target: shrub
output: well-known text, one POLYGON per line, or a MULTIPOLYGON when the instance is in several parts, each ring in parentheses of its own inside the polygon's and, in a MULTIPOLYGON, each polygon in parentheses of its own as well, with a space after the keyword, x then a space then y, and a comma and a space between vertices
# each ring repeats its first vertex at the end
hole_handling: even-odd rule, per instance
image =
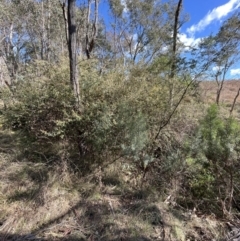
POLYGON ((190 154, 187 160, 188 186, 192 199, 202 209, 219 214, 219 209, 224 214, 230 214, 233 204, 233 199, 239 196, 238 190, 234 188, 239 186, 238 173, 239 163, 240 125, 233 117, 225 118, 220 115, 219 106, 213 105, 208 108, 206 115, 200 123, 195 139, 190 146, 190 154))
POLYGON ((67 152, 76 153, 85 159, 90 156, 91 161, 97 160, 100 161, 106 158, 106 153, 113 155, 119 155, 123 150, 126 151, 125 145, 136 152, 141 151, 146 145, 148 140, 146 116, 138 105, 133 105, 138 96, 129 91, 132 87, 130 83, 123 82, 121 73, 110 73, 105 76, 99 76, 97 68, 93 67, 95 64, 90 61, 81 65, 81 88, 84 111, 80 113, 74 109, 74 98, 70 87, 68 83, 68 72, 64 62, 56 66, 50 66, 40 63, 40 67, 36 64, 39 69, 38 75, 32 76, 31 70, 29 77, 26 73, 25 79, 16 85, 16 89, 13 96, 9 94, 8 106, 4 112, 5 122, 5 126, 20 132, 22 136, 22 140, 26 140, 25 147, 29 148, 30 146, 36 151, 46 154, 53 155, 55 151, 59 153, 60 147, 63 143, 67 152))
MULTIPOLYGON (((159 163, 156 163, 156 176, 162 168, 170 170, 173 163, 180 155, 173 155, 172 151, 178 148, 181 137, 177 141, 178 129, 178 123, 176 116, 180 116, 180 113, 176 112, 168 129, 162 130, 157 139, 155 138, 160 126, 165 123, 172 110, 169 106, 168 84, 163 84, 164 81, 160 75, 150 75, 143 66, 134 66, 127 71, 122 65, 118 66, 113 70, 99 74, 98 64, 94 60, 82 61, 80 65, 80 87, 83 110, 80 114, 75 108, 74 99, 69 83, 69 74, 68 65, 64 59, 56 65, 50 65, 44 62, 36 62, 28 66, 22 80, 16 84, 15 89, 6 102, 8 107, 4 112, 5 126, 10 127, 22 134, 23 147, 31 153, 36 152, 41 153, 46 157, 53 156, 65 158, 69 161, 76 160, 78 165, 87 166, 95 162, 101 162, 121 156, 125 156, 127 160, 135 162, 139 164, 152 162, 154 156, 158 156, 155 150, 160 150, 159 163)), ((177 93, 173 101, 178 101, 181 94, 177 93)), ((180 122, 185 125, 182 117, 180 122)), ((178 85, 179 89, 181 85, 179 81, 178 85)))

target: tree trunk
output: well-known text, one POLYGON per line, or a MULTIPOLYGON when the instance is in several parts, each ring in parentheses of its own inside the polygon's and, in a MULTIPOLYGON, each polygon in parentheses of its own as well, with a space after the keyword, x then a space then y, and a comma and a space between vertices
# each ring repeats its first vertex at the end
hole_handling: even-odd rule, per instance
POLYGON ((94 21, 92 25, 91 38, 90 40, 89 31, 90 24, 91 6, 92 0, 88 0, 88 7, 87 18, 86 35, 86 40, 85 38, 86 44, 85 51, 88 59, 90 59, 91 56, 90 55, 93 49, 95 44, 95 40, 98 32, 98 10, 99 0, 95 0, 94 20, 94 21))
POLYGON ((177 38, 179 22, 180 11, 182 6, 182 0, 179 0, 175 14, 174 26, 173 33, 173 39, 172 54, 171 67, 170 78, 174 78, 176 70, 176 59, 177 43, 177 38))
POLYGON ((75 16, 76 4, 76 0, 68 0, 68 37, 69 35, 68 44, 69 55, 70 71, 70 82, 73 89, 76 101, 76 105, 79 109, 81 104, 80 94, 79 83, 77 71, 77 63, 76 44, 76 39, 77 35, 76 30, 75 16))
POLYGON ((240 88, 239 88, 237 93, 232 104, 230 111, 230 115, 232 115, 233 110, 236 103, 236 101, 240 93, 240 88))
POLYGON ((50 56, 51 56, 50 54, 52 50, 51 47, 51 11, 52 5, 49 3, 52 1, 48 0, 47 2, 48 6, 48 10, 47 25, 47 39, 46 48, 47 54, 46 58, 47 56, 47 61, 51 62, 50 61, 50 56))
POLYGON ((177 38, 179 22, 180 11, 182 6, 182 1, 184 0, 179 0, 178 3, 177 8, 175 14, 174 25, 173 34, 173 38, 172 55, 171 63, 170 78, 170 108, 174 107, 173 106, 174 90, 174 79, 176 72, 177 65, 176 61, 177 43, 177 38))
POLYGON ((65 27, 65 31, 66 41, 68 44, 68 38, 69 40, 68 33, 68 22, 66 10, 65 7, 66 9, 66 4, 64 1, 63 4, 60 0, 60 2, 62 9, 64 21, 65 27))

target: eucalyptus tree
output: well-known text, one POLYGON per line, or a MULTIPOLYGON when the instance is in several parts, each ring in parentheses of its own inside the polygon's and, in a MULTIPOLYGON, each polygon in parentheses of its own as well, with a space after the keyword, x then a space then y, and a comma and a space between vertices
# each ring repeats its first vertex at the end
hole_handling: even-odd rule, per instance
POLYGON ((64 21, 62 17, 62 13, 59 2, 58 0, 43 0, 39 1, 29 0, 29 4, 32 4, 32 8, 29 8, 30 5, 27 6, 25 13, 28 17, 25 22, 26 28, 26 32, 29 38, 28 49, 26 53, 30 54, 32 59, 37 59, 49 61, 56 61, 60 55, 64 53, 67 49, 64 27, 64 21))
POLYGON ((13 2, 5 2, 5 1, 1 3, 0 26, 0 35, 1 45, 0 49, 1 51, 1 55, 5 62, 12 80, 15 77, 18 71, 20 55, 24 53, 22 51, 24 47, 25 30, 22 27, 22 16, 19 16, 19 9, 15 7, 17 3, 13 2))
POLYGON ((67 32, 68 40, 67 38, 68 44, 69 61, 70 71, 70 81, 74 94, 76 102, 77 107, 80 107, 81 102, 80 97, 79 81, 78 77, 77 68, 77 36, 76 15, 76 0, 68 0, 67 4, 67 28, 68 26, 67 32))
POLYGON ((136 0, 117 1, 109 0, 110 6, 113 16, 113 49, 116 58, 122 56, 125 60, 129 60, 133 63, 140 61, 151 62, 153 58, 164 52, 164 49, 168 47, 171 41, 172 29, 173 23, 170 17, 172 13, 172 9, 175 4, 171 2, 163 3, 157 0, 150 0, 146 1, 136 0))
POLYGON ((95 0, 94 13, 94 19, 95 20, 91 21, 91 9, 92 0, 88 0, 87 8, 85 5, 82 5, 78 8, 76 4, 76 0, 67 0, 67 17, 66 19, 65 10, 66 2, 63 2, 62 5, 63 13, 65 21, 65 26, 67 27, 66 36, 67 40, 69 57, 70 71, 70 79, 71 85, 73 89, 76 101, 77 107, 82 110, 82 106, 80 94, 80 89, 78 75, 77 56, 79 51, 81 51, 83 45, 82 44, 83 37, 85 34, 85 43, 84 47, 85 53, 88 59, 90 59, 91 52, 93 51, 98 30, 98 6, 99 0, 95 0), (81 11, 86 14, 83 14, 82 21, 78 21, 77 15, 77 10, 81 11), (80 41, 76 41, 79 37, 80 41))
POLYGON ((217 106, 219 103, 222 89, 225 81, 230 70, 235 63, 239 60, 240 54, 239 44, 240 36, 240 14, 236 13, 224 22, 219 30, 215 35, 211 35, 208 37, 202 40, 199 46, 200 48, 200 52, 199 56, 201 59, 201 67, 206 70, 210 77, 214 79, 217 85, 216 102, 217 106))
POLYGON ((1 43, 0 47, 1 55, 5 61, 12 79, 16 79, 21 71, 21 67, 27 62, 30 62, 34 60, 56 61, 60 55, 64 53, 65 50, 67 50, 66 41, 64 37, 64 20, 63 22, 61 11, 58 0, 43 0, 39 1, 31 0, 27 0, 23 1, 1 1, 0 20, 0 39, 1 43))

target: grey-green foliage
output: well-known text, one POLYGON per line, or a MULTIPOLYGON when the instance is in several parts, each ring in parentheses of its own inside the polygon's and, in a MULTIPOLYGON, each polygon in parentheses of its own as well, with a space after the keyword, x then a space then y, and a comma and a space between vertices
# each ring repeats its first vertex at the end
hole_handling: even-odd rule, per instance
MULTIPOLYGON (((225 118, 220 115, 219 107, 217 105, 213 105, 208 108, 206 115, 199 124, 199 128, 196 134, 195 141, 191 140, 190 144, 188 144, 190 156, 186 160, 188 176, 189 186, 191 193, 193 199, 199 203, 202 208, 206 208, 206 204, 210 205, 208 211, 218 212, 221 208, 220 201, 226 202, 226 205, 230 211, 232 204, 232 198, 234 187, 239 186, 238 173, 240 148, 239 150, 240 140, 240 126, 237 120, 231 117, 225 118)), ((234 193, 238 199, 240 195, 236 189, 234 193)))
POLYGON ((239 124, 234 118, 230 117, 226 119, 220 116, 218 107, 216 105, 212 105, 208 110, 207 114, 201 123, 201 127, 200 131, 202 136, 203 141, 202 144, 205 155, 207 159, 213 162, 217 162, 219 163, 223 162, 227 162, 231 159, 236 159, 236 155, 238 151, 238 144, 240 140, 239 134, 240 128, 239 124))
POLYGON ((110 8, 113 13, 116 17, 120 17, 122 14, 124 10, 124 5, 123 5, 121 0, 109 0, 109 2, 110 8))
POLYGON ((111 10, 114 16, 114 30, 116 38, 114 45, 115 51, 117 48, 117 56, 122 54, 125 59, 135 63, 140 61, 149 62, 155 57, 159 56, 162 52, 163 47, 171 45, 171 39, 173 22, 175 10, 175 3, 170 1, 166 3, 155 0, 137 0, 115 1, 109 0, 111 10))
POLYGON ((146 147, 149 141, 148 135, 147 120, 143 113, 141 113, 141 111, 136 112, 132 109, 126 106, 120 106, 119 119, 119 123, 120 127, 124 128, 125 126, 125 141, 122 145, 122 148, 125 154, 129 156, 133 156, 136 161, 137 159, 138 161, 140 152, 146 147))
POLYGON ((65 71, 57 72, 57 68, 45 62, 41 62, 29 67, 29 77, 27 73, 23 81, 17 83, 14 93, 9 96, 7 104, 7 108, 4 113, 6 120, 5 125, 16 130, 20 130, 27 135, 40 140, 43 138, 61 138, 64 131, 64 129, 60 127, 62 122, 72 112, 73 102, 72 95, 69 87, 65 80, 66 76, 65 71), (32 73, 33 68, 39 71, 34 77, 32 73), (45 76, 41 76, 40 71, 44 71, 45 76))
POLYGON ((218 32, 214 35, 212 34, 205 38, 200 41, 199 48, 192 51, 198 56, 195 56, 195 60, 198 58, 202 59, 197 64, 203 72, 207 72, 208 78, 215 79, 218 86, 217 101, 218 104, 222 88, 222 84, 227 78, 227 73, 231 68, 239 59, 239 42, 240 32, 239 28, 240 18, 240 14, 236 13, 228 19, 224 21, 221 27, 218 32))
POLYGON ((92 161, 95 157, 100 161, 105 154, 117 155, 128 152, 128 156, 136 156, 145 148, 148 143, 148 132, 147 117, 143 112, 140 105, 133 105, 132 101, 139 96, 132 96, 131 88, 132 83, 125 84, 122 80, 118 80, 118 74, 113 73, 103 77, 99 76, 97 68, 93 67, 95 63, 90 61, 83 63, 81 67, 81 87, 83 91, 82 97, 84 107, 82 112, 78 112, 75 108, 74 100, 68 80, 69 71, 64 61, 56 65, 50 65, 46 62, 41 62, 37 63, 33 66, 29 66, 29 76, 26 74, 24 81, 18 83, 13 96, 9 94, 7 108, 4 112, 5 122, 5 126, 12 128, 20 132, 23 137, 33 143, 36 151, 39 147, 43 153, 46 145, 50 148, 53 145, 64 143, 66 151, 81 152, 81 155, 88 154, 93 156, 92 161), (34 75, 31 70, 34 68, 38 72, 34 75))

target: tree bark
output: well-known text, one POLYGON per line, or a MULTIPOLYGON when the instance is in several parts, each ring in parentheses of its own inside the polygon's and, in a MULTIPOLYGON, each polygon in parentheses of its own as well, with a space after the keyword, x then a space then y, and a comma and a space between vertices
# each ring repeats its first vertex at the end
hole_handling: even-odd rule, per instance
POLYGON ((233 110, 236 103, 236 101, 240 93, 240 88, 239 88, 237 93, 232 104, 230 112, 230 115, 232 115, 233 110))
POLYGON ((95 40, 98 32, 98 10, 99 0, 95 0, 94 21, 92 25, 91 38, 90 40, 89 35, 90 20, 91 10, 91 6, 92 0, 88 0, 88 7, 87 18, 86 35, 86 44, 85 51, 88 59, 90 59, 91 55, 90 55, 93 49, 95 44, 95 40))
POLYGON ((46 48, 47 54, 46 58, 47 56, 47 61, 51 62, 50 61, 50 58, 51 54, 50 54, 52 49, 51 48, 51 10, 52 6, 51 4, 51 0, 49 0, 47 1, 48 7, 47 6, 48 10, 47 25, 47 39, 46 48))
POLYGON ((60 4, 62 9, 64 21, 65 27, 65 31, 66 41, 68 44, 68 37, 69 39, 68 34, 68 23, 66 9, 65 10, 66 6, 66 3, 65 2, 61 2, 61 0, 60 0, 60 4))
POLYGON ((171 61, 170 78, 170 108, 174 107, 173 106, 174 90, 174 79, 176 72, 177 65, 176 61, 177 43, 177 38, 179 22, 180 11, 182 6, 182 1, 184 0, 179 0, 178 3, 177 8, 175 14, 174 25, 173 34, 173 38, 172 55, 171 61))
POLYGON ((171 67, 170 78, 174 78, 176 69, 176 59, 177 43, 177 36, 178 32, 179 18, 180 12, 182 5, 182 1, 184 0, 179 0, 175 14, 174 26, 173 35, 172 58, 171 63, 171 67))
POLYGON ((75 15, 76 9, 76 0, 68 0, 68 37, 69 35, 68 44, 69 57, 70 71, 70 82, 73 89, 77 108, 80 109, 81 102, 79 84, 78 76, 77 71, 77 56, 76 51, 77 49, 76 44, 76 40, 77 36, 76 29, 75 15))

